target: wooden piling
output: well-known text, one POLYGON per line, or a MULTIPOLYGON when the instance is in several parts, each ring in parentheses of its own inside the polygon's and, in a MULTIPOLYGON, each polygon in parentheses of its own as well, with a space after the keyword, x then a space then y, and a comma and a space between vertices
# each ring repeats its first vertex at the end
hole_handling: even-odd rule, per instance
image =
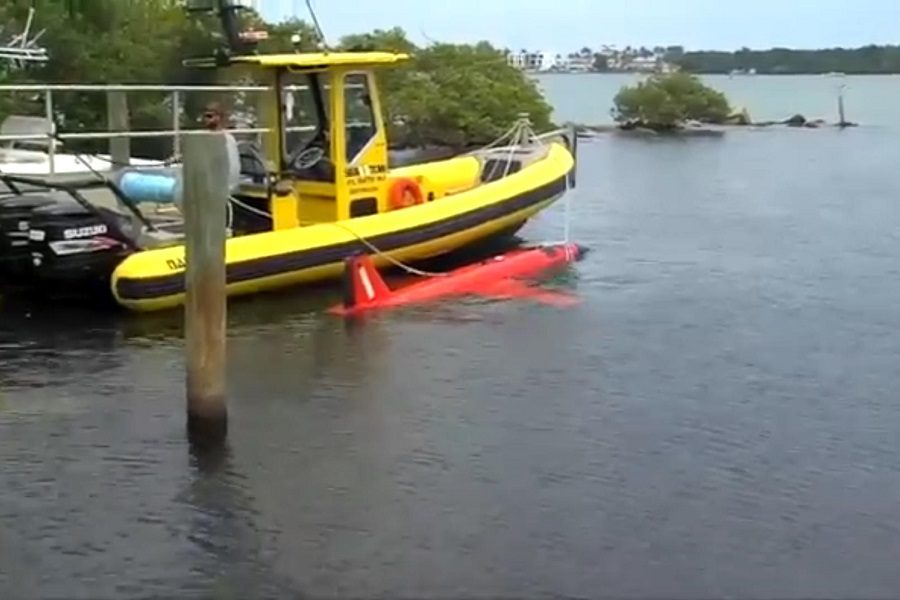
MULTIPOLYGON (((130 125, 129 112, 126 91, 107 91, 107 103, 108 131, 113 132, 128 132, 130 125)), ((130 165, 131 147, 130 138, 114 137, 109 140, 109 150, 111 158, 117 165, 130 165)))
POLYGON ((225 244, 226 204, 228 200, 228 158, 224 135, 211 133, 186 137, 183 141, 184 210, 186 243, 186 292, 185 315, 188 433, 192 439, 207 441, 224 439, 227 431, 227 410, 225 397, 226 325, 226 289, 225 244))

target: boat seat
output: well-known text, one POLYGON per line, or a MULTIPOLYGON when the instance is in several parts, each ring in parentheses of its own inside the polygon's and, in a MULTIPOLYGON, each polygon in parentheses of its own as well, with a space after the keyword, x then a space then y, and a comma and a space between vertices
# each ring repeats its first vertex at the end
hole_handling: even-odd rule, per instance
POLYGON ((506 159, 489 158, 485 162, 481 174, 481 179, 482 183, 487 183, 501 179, 506 176, 514 174, 522 169, 522 162, 518 160, 507 161, 506 159))
POLYGON ((242 177, 256 184, 264 184, 268 175, 266 164, 264 157, 256 143, 249 141, 240 141, 238 145, 240 164, 240 173, 242 177))
MULTIPOLYGON (((44 117, 39 117, 23 115, 8 115, 0 125, 0 135, 9 136, 47 135, 47 139, 35 139, 16 141, 9 141, 5 144, 7 148, 11 148, 25 146, 32 147, 49 148, 50 141, 49 136, 54 130, 53 123, 44 117)), ((57 147, 61 146, 61 142, 57 141, 57 147)))

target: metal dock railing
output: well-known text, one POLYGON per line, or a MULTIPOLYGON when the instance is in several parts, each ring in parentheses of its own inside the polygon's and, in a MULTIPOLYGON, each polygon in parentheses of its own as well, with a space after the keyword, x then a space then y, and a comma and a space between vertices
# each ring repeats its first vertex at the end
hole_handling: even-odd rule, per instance
MULTIPOLYGON (((17 85, 0 85, 0 93, 30 93, 43 95, 44 115, 44 124, 39 131, 4 133, 0 130, 0 145, 28 141, 46 141, 49 160, 49 174, 54 175, 56 171, 56 159, 59 141, 108 139, 112 148, 115 140, 127 140, 135 138, 173 137, 174 155, 180 155, 182 137, 205 133, 205 129, 186 129, 181 126, 184 95, 191 93, 259 93, 273 90, 269 86, 151 85, 87 84, 83 85, 53 84, 21 84, 17 85), (108 131, 80 132, 69 132, 57 131, 54 92, 79 92, 102 93, 107 94, 108 118, 108 131), (129 131, 129 117, 127 93, 157 93, 168 93, 170 99, 172 118, 172 129, 129 131)), ((272 132, 270 128, 251 128, 228 128, 232 134, 260 135, 272 132)), ((297 126, 284 129, 289 132, 314 130, 313 126, 297 126)), ((285 86, 284 90, 300 90, 308 88, 299 86, 285 86)))

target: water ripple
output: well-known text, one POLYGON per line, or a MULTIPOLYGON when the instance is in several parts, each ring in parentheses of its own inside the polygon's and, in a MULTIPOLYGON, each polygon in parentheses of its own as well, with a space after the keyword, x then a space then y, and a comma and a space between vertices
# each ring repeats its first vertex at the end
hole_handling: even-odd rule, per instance
MULTIPOLYGON (((336 298, 287 294, 232 303, 229 308, 229 445, 220 455, 197 455, 184 440, 184 379, 181 316, 112 318, 76 312, 24 315, 0 309, 0 598, 290 597, 541 597, 553 595, 626 597, 894 597, 900 583, 895 565, 900 474, 896 436, 900 316, 887 299, 897 297, 897 165, 900 145, 884 131, 856 131, 847 135, 746 134, 695 144, 599 138, 583 147, 581 179, 572 205, 574 232, 595 250, 571 274, 546 283, 581 295, 582 305, 565 311, 522 302, 454 302, 377 315, 354 327, 320 312, 336 298), (808 170, 801 176, 782 165, 797 163, 808 170)), ((559 205, 526 228, 529 239, 558 238, 564 213, 559 205)))

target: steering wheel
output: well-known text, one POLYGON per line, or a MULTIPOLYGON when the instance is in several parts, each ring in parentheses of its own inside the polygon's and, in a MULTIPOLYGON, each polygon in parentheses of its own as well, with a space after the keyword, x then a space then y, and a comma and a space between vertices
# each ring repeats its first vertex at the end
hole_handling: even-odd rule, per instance
POLYGON ((263 155, 255 143, 245 141, 238 144, 239 154, 241 166, 239 174, 253 177, 251 178, 264 177, 268 174, 267 164, 263 155), (250 165, 245 164, 249 161, 250 165))
POLYGON ((292 154, 288 159, 288 163, 292 169, 303 170, 308 169, 319 163, 325 156, 325 150, 319 146, 310 146, 292 154))

